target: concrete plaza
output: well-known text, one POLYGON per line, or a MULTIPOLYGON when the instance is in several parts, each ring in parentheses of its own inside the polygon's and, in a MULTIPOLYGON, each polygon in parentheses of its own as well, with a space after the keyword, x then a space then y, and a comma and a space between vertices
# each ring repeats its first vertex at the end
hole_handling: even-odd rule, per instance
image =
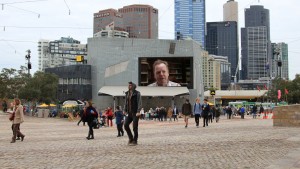
POLYGON ((143 169, 189 168, 194 169, 198 168, 209 169, 232 169, 236 168, 245 169, 259 169, 264 168, 273 169, 280 168, 284 169, 293 168, 293 169, 300 168, 300 128, 285 128, 273 127, 272 119, 253 119, 249 116, 244 119, 236 118, 229 120, 223 116, 218 124, 214 122, 207 127, 202 127, 202 120, 200 127, 196 129, 194 119, 190 119, 189 127, 185 129, 183 119, 179 119, 179 122, 168 122, 148 121, 140 120, 139 129, 139 140, 137 146, 127 146, 128 139, 126 133, 123 137, 117 138, 117 133, 116 126, 97 129, 94 130, 95 136, 95 140, 86 140, 88 130, 88 126, 77 126, 77 121, 71 122, 66 119, 48 118, 25 117, 25 121, 21 126, 21 130, 26 136, 23 142, 10 143, 12 134, 11 127, 11 123, 8 119, 8 115, 0 112, 0 168, 9 168, 16 169, 31 168, 91 168, 95 169, 102 168, 108 169, 112 168, 143 169))

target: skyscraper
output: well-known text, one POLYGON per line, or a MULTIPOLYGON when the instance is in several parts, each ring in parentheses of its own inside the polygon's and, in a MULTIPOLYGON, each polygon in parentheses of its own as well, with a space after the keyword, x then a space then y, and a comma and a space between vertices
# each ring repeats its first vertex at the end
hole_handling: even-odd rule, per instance
POLYGON ((129 37, 132 38, 156 39, 158 39, 158 9, 155 8, 149 5, 128 5, 130 6, 125 6, 117 11, 123 14, 125 32, 126 30, 129 34, 129 37))
POLYGON ((191 38, 196 41, 200 43, 201 43, 202 47, 205 47, 205 22, 206 24, 205 15, 205 0, 175 0, 175 38, 178 39, 182 39, 191 38))
POLYGON ((129 5, 124 7, 117 10, 113 9, 108 9, 99 11, 98 13, 94 13, 94 34, 98 33, 99 31, 103 30, 108 27, 109 27, 113 30, 125 31, 129 33, 129 38, 135 38, 154 39, 158 39, 158 9, 155 8, 149 5, 129 5))
POLYGON ((241 48, 242 60, 242 79, 254 80, 258 80, 259 78, 266 77, 270 77, 270 73, 272 68, 268 65, 271 63, 271 57, 272 55, 271 50, 270 33, 270 29, 269 10, 261 6, 256 5, 254 6, 250 6, 250 8, 245 9, 245 28, 241 28, 241 42, 242 50, 241 48))
POLYGON ((223 21, 234 21, 238 23, 238 3, 233 0, 228 0, 223 6, 223 21))
POLYGON ((94 35, 102 30, 104 30, 107 26, 111 25, 111 28, 112 26, 114 30, 124 30, 123 17, 123 15, 116 10, 114 9, 105 9, 107 10, 102 10, 96 13, 94 13, 93 32, 94 35))
POLYGON ((225 22, 208 22, 207 25, 206 45, 206 49, 209 53, 210 54, 229 57, 228 58, 228 60, 231 65, 231 72, 230 77, 235 76, 237 67, 238 65, 238 45, 237 22, 233 21, 227 21, 225 22))

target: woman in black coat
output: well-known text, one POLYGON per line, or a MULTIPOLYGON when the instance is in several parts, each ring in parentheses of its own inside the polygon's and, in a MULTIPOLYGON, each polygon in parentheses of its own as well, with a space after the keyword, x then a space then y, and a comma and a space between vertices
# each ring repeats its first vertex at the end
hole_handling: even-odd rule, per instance
POLYGON ((98 113, 94 107, 92 106, 92 102, 90 101, 84 103, 87 107, 86 106, 86 111, 84 112, 85 120, 88 124, 89 128, 88 136, 85 138, 89 140, 91 139, 94 139, 93 127, 97 124, 95 124, 96 121, 97 123, 98 113))

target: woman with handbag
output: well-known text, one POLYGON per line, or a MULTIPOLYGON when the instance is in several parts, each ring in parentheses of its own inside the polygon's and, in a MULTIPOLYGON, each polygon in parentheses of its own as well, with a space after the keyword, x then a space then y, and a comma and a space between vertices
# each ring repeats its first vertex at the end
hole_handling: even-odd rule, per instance
POLYGON ((25 136, 25 135, 20 132, 20 124, 24 122, 24 118, 23 107, 21 104, 20 100, 16 98, 15 100, 14 98, 14 102, 15 106, 13 110, 13 114, 15 114, 11 116, 12 121, 13 125, 13 135, 11 143, 15 143, 16 141, 16 139, 17 135, 21 137, 21 141, 23 141, 25 136))
POLYGON ((85 114, 87 123, 88 123, 89 129, 88 136, 85 138, 89 140, 91 139, 94 139, 93 127, 97 124, 95 124, 95 119, 99 118, 98 117, 98 113, 94 107, 92 106, 92 102, 90 101, 86 102, 85 101, 86 110, 85 114))

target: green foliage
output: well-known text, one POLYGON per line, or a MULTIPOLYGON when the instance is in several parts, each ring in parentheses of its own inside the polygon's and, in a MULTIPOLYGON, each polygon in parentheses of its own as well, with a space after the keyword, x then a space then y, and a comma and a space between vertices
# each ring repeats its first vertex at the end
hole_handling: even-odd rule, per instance
POLYGON ((56 75, 42 72, 36 72, 33 77, 27 75, 27 68, 23 66, 20 70, 10 69, 3 69, 0 75, 0 98, 11 98, 18 97, 30 101, 37 101, 42 102, 49 103, 56 100, 56 95, 58 83, 58 78, 56 75))

